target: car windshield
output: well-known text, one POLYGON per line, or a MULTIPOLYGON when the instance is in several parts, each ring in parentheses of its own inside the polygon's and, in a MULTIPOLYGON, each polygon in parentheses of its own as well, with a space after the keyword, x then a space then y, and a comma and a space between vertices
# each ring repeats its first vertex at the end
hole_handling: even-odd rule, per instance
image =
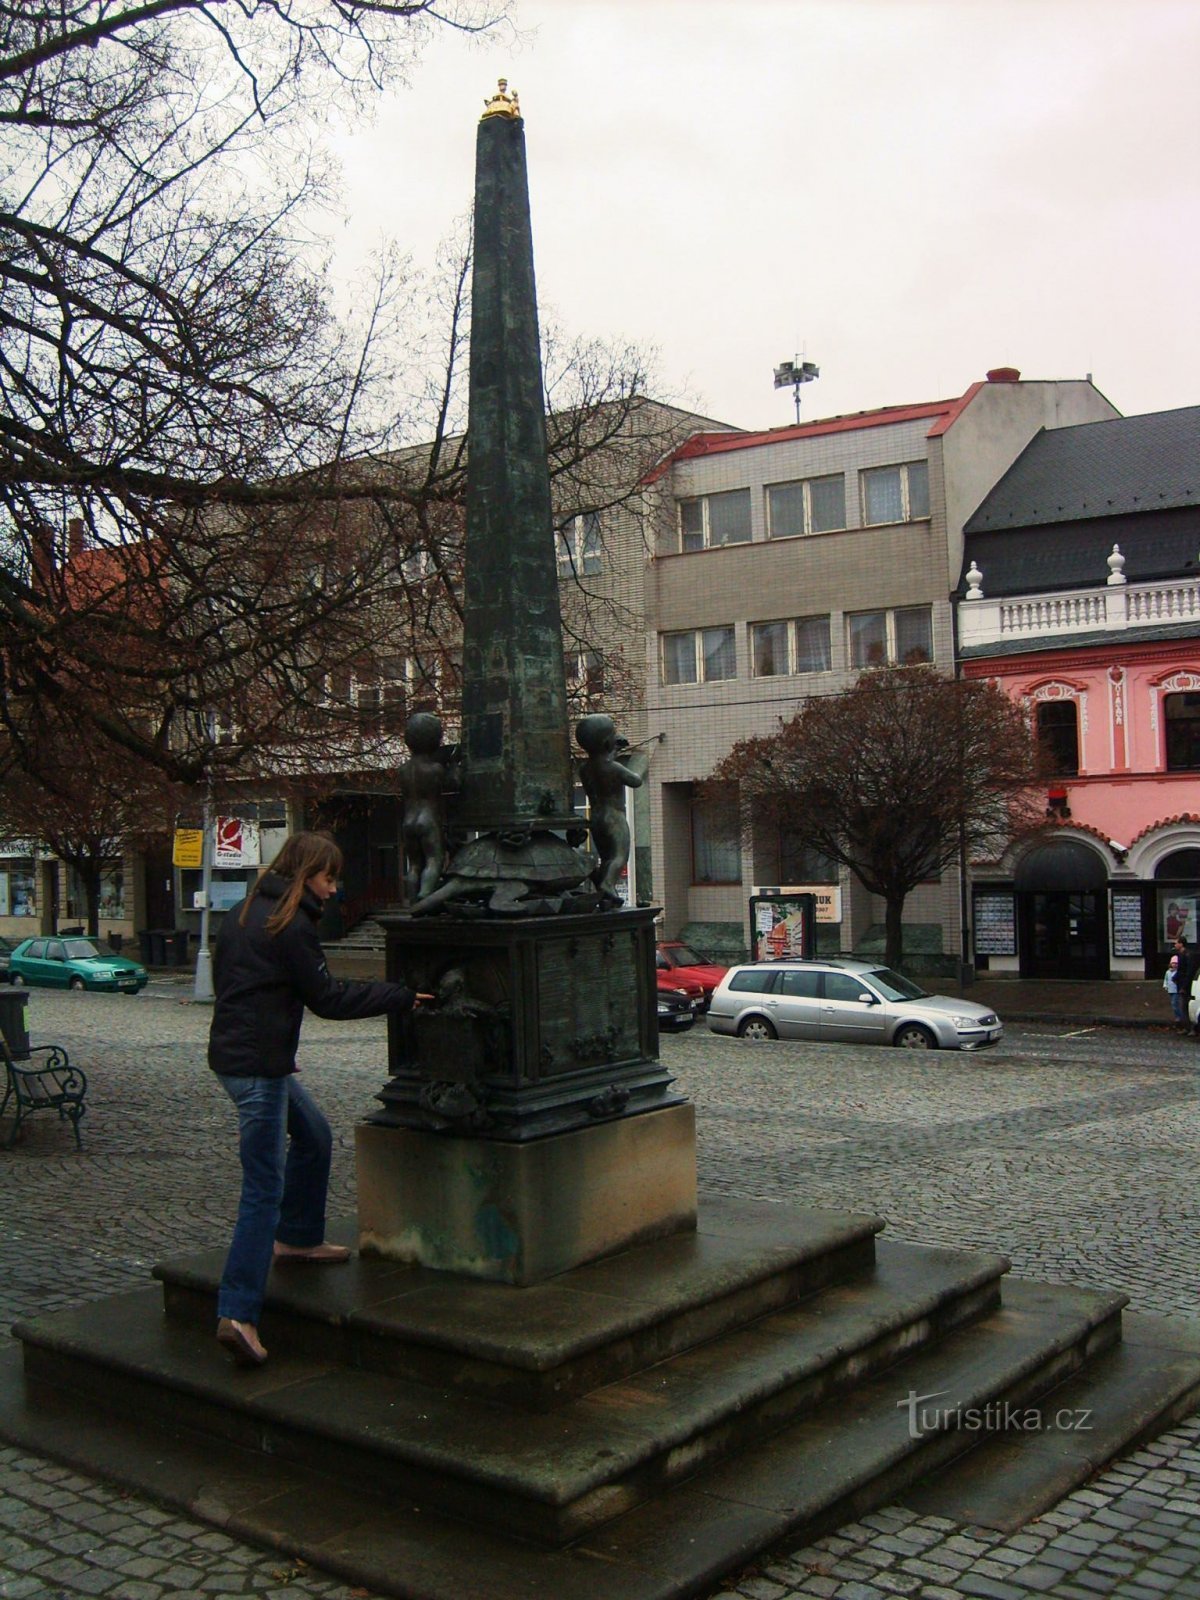
POLYGON ((672 963, 677 966, 694 966, 707 964, 703 958, 686 945, 677 945, 670 948, 667 952, 672 963))
POLYGON ((73 938, 64 941, 66 959, 71 960, 87 959, 99 957, 100 953, 94 944, 89 939, 73 938))
POLYGON ((889 969, 875 969, 865 975, 888 1000, 915 1000, 928 997, 928 993, 903 975, 889 969))

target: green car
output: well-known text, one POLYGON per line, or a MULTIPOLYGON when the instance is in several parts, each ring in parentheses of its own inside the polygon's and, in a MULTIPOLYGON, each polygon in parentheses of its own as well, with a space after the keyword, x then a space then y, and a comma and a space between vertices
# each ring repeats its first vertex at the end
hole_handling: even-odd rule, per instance
POLYGON ((21 941, 8 958, 11 984, 136 993, 146 986, 149 977, 145 967, 119 955, 101 952, 88 938, 35 937, 21 941))

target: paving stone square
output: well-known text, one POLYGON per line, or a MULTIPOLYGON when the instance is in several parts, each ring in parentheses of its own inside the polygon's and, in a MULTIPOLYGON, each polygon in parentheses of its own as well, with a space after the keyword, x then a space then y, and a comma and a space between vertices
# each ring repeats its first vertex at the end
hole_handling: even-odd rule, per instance
MULTIPOLYGON (((1199 1047, 1164 1028, 1083 1028, 1069 1020, 1010 1026, 1004 1044, 987 1054, 965 1055, 718 1039, 701 1027, 663 1040, 663 1058, 697 1108, 701 1194, 880 1212, 897 1240, 1004 1252, 1019 1275, 1128 1292, 1133 1312, 1192 1317, 1200 1304, 1199 1047)), ((35 1042, 63 1042, 91 1081, 82 1153, 52 1116, 33 1117, 15 1148, 0 1151, 0 1324, 146 1284, 156 1259, 224 1243, 234 1220, 239 1179, 231 1108, 204 1063, 208 1013, 175 987, 155 983, 141 997, 30 993, 29 1024, 35 1042)), ((808 1547, 780 1550, 717 1586, 710 1600, 865 1600, 902 1594, 933 1600, 1113 1594, 1124 1600, 1200 1595, 1200 1418, 1190 1417, 1010 1536, 888 1506, 808 1547)), ((11 1447, 0 1445, 0 1597, 7 1600, 105 1594, 117 1600, 194 1600, 195 1595, 363 1600, 363 1591, 11 1447)), ((383 1022, 331 1023, 306 1019, 300 1066, 336 1131, 331 1213, 354 1211, 353 1130, 387 1076, 383 1022)))

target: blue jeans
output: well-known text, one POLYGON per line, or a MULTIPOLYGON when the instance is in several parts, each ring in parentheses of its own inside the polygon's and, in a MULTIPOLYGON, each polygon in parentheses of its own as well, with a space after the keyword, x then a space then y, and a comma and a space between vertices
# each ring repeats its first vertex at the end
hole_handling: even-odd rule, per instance
POLYGON ((238 1110, 239 1145, 243 1179, 237 1219, 219 1290, 217 1315, 257 1325, 276 1241, 303 1249, 323 1242, 325 1234, 325 1206, 332 1151, 332 1134, 328 1122, 295 1074, 277 1078, 217 1075, 238 1110))
POLYGON ((1186 996, 1179 990, 1168 992, 1176 1022, 1181 1023, 1187 1023, 1186 996))

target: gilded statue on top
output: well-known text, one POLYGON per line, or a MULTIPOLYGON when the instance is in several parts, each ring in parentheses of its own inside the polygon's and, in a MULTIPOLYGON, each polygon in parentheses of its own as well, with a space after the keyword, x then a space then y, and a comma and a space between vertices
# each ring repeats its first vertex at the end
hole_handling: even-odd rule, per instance
POLYGON ((485 108, 481 119, 499 115, 515 118, 521 117, 518 94, 515 90, 509 93, 507 79, 501 78, 498 82, 498 90, 496 94, 485 100, 485 108))

